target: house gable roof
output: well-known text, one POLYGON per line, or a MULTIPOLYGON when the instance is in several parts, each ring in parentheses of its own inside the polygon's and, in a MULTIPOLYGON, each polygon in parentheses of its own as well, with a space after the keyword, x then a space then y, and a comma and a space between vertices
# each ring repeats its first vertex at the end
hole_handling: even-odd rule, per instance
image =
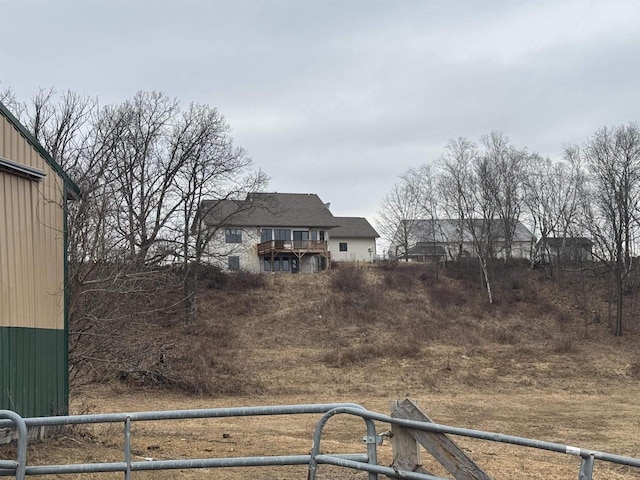
MULTIPOLYGON (((559 248, 563 246, 568 247, 576 247, 591 248, 593 245, 593 241, 586 237, 547 237, 546 240, 546 244, 550 247, 554 247, 559 248)), ((542 238, 540 241, 542 242, 542 238)))
POLYGON ((357 238, 378 238, 379 235, 366 219, 362 217, 335 217, 335 218, 341 226, 331 229, 330 233, 332 238, 342 237, 357 238))
MULTIPOLYGON (((472 242, 473 238, 469 229, 469 220, 462 221, 462 232, 460 232, 460 219, 414 219, 405 221, 409 223, 409 230, 415 242, 425 242, 446 243, 459 242, 461 238, 463 242, 472 242)), ((534 236, 522 222, 517 222, 514 233, 513 242, 530 242, 534 236)), ((497 240, 504 237, 504 229, 502 223, 498 220, 493 220, 491 226, 493 231, 496 235, 497 240)), ((475 219, 473 222, 474 228, 481 228, 483 223, 482 219, 475 219)))
POLYGON ((201 202, 200 214, 203 218, 204 223, 209 226, 266 227, 306 227, 328 228, 337 227, 339 223, 319 197, 315 194, 281 193, 251 193, 243 200, 210 200, 201 202))
POLYGON ((76 197, 80 197, 81 193, 80 189, 70 178, 62 168, 51 156, 43 146, 39 142, 21 123, 7 108, 1 101, 0 103, 0 114, 4 116, 38 152, 44 159, 49 166, 62 178, 64 183, 68 188, 72 196, 76 197))

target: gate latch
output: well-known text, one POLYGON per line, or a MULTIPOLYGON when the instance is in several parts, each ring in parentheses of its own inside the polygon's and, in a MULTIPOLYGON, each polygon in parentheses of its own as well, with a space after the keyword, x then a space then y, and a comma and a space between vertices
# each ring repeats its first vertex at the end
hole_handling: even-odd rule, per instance
POLYGON ((361 441, 365 444, 371 444, 382 445, 383 443, 384 437, 389 437, 389 439, 392 435, 391 432, 382 432, 384 433, 378 435, 372 436, 363 436, 361 441))

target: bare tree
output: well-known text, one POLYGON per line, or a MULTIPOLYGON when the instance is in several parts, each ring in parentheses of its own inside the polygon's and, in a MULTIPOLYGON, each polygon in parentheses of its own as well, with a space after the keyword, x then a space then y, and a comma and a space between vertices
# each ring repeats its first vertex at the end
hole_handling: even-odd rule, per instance
POLYGON ((410 182, 402 178, 394 184, 391 190, 384 198, 378 213, 379 222, 378 228, 384 238, 390 242, 390 249, 389 256, 395 258, 403 258, 408 261, 409 248, 415 240, 415 236, 418 232, 419 224, 418 220, 422 218, 423 210, 419 193, 410 182))
MULTIPOLYGON (((110 153, 109 163, 113 166, 112 176, 109 180, 113 195, 120 199, 122 205, 114 219, 114 228, 127 242, 129 260, 140 266, 151 263, 160 263, 169 253, 155 247, 164 244, 161 236, 171 217, 180 205, 175 196, 175 178, 184 161, 180 147, 180 139, 170 139, 171 127, 179 113, 178 101, 158 92, 139 92, 130 100, 104 111, 113 124, 123 125, 123 129, 110 143, 115 146, 110 153)), ((179 129, 175 134, 180 135, 179 129)))
POLYGON ((22 116, 23 105, 18 101, 16 95, 10 87, 4 87, 0 89, 0 102, 8 108, 19 118, 22 116))
MULTIPOLYGON (((216 109, 205 105, 192 105, 183 112, 176 101, 161 93, 138 93, 130 100, 100 109, 95 100, 69 92, 58 95, 50 89, 41 91, 28 103, 22 104, 23 122, 80 186, 83 197, 69 206, 70 326, 70 365, 74 374, 100 370, 99 365, 116 365, 124 371, 160 380, 167 377, 166 366, 157 360, 167 346, 146 346, 133 341, 155 322, 172 321, 184 311, 185 297, 195 298, 195 287, 187 288, 191 263, 200 258, 208 233, 190 229, 202 198, 226 198, 262 188, 267 180, 263 173, 253 171, 252 163, 244 150, 233 145, 228 124, 216 109), (186 268, 168 267, 171 261, 180 261, 186 268)), ((190 315, 196 307, 188 302, 190 315)))
POLYGON ((69 285, 72 315, 77 297, 76 293, 98 263, 107 259, 117 242, 107 224, 108 215, 115 207, 114 197, 107 194, 106 187, 108 182, 109 154, 115 146, 107 140, 116 138, 121 131, 114 131, 114 126, 104 121, 98 109, 96 100, 68 91, 59 95, 52 89, 39 91, 30 101, 21 105, 22 122, 30 128, 36 138, 75 181, 82 191, 82 198, 66 204, 68 228, 69 285))
MULTIPOLYGON (((552 234, 566 238, 569 233, 576 235, 577 216, 583 191, 584 175, 574 151, 568 151, 565 155, 566 161, 554 162, 537 154, 529 155, 527 170, 523 183, 524 193, 524 203, 535 234, 540 235, 540 241, 536 243, 531 256, 531 266, 542 260, 544 256, 550 257, 547 240, 552 234)), ((552 268, 549 273, 554 274, 552 268)))
POLYGON ((528 155, 524 149, 520 150, 510 145, 509 140, 502 132, 493 131, 481 139, 485 149, 484 155, 491 168, 492 178, 486 180, 494 183, 491 187, 494 191, 496 212, 501 224, 502 243, 500 247, 506 260, 511 259, 513 238, 519 221, 523 205, 523 191, 522 186, 525 162, 528 155))
POLYGON ((616 317, 613 333, 617 336, 622 336, 623 306, 623 295, 625 287, 625 281, 632 269, 640 203, 640 129, 636 123, 598 130, 591 138, 586 141, 581 151, 589 170, 591 183, 591 205, 588 209, 587 226, 598 247, 597 256, 610 267, 615 280, 616 300, 616 317))
POLYGON ((476 161, 478 156, 477 145, 465 138, 460 138, 449 141, 442 156, 438 159, 438 166, 441 172, 438 182, 439 197, 441 201, 441 208, 448 217, 458 221, 457 231, 459 235, 457 260, 461 259, 467 216, 469 212, 469 201, 471 184, 472 166, 476 161))
MULTIPOLYGON (((416 239, 425 242, 431 242, 434 259, 437 259, 436 243, 438 233, 443 234, 442 228, 442 224, 439 220, 439 216, 441 212, 439 205, 440 201, 439 196, 437 173, 431 164, 424 164, 417 168, 410 168, 400 176, 406 187, 410 193, 411 198, 415 198, 417 205, 416 219, 422 220, 421 224, 416 222, 416 226, 426 223, 428 226, 419 231, 416 239)), ((438 262, 436 262, 436 277, 438 274, 438 262)))
POLYGON ((561 190, 559 194, 565 201, 563 203, 559 213, 559 221, 557 229, 554 233, 565 238, 569 235, 580 235, 586 231, 583 227, 583 207, 587 202, 589 184, 587 176, 585 161, 578 148, 569 146, 565 148, 564 162, 561 167, 566 180, 561 183, 561 190))
POLYGON ((493 303, 492 285, 493 281, 493 263, 496 256, 496 224, 495 220, 498 209, 496 192, 498 188, 496 166, 488 156, 479 156, 473 166, 472 174, 469 179, 472 183, 467 185, 465 200, 466 216, 466 227, 471 236, 480 265, 487 292, 489 303, 493 303))
MULTIPOLYGON (((176 185, 180 203, 180 215, 176 217, 175 227, 179 231, 181 244, 178 253, 183 265, 183 283, 185 307, 185 325, 188 331, 195 322, 196 300, 199 268, 206 248, 216 231, 214 228, 207 228, 200 220, 214 209, 222 201, 242 198, 249 193, 263 190, 268 180, 262 172, 253 170, 253 164, 244 149, 235 146, 230 135, 230 127, 221 114, 214 108, 204 105, 193 105, 183 114, 180 123, 174 127, 178 132, 172 135, 173 141, 177 142, 176 149, 180 149, 184 162, 176 177, 176 185)), ((245 201, 245 208, 252 206, 245 201)))

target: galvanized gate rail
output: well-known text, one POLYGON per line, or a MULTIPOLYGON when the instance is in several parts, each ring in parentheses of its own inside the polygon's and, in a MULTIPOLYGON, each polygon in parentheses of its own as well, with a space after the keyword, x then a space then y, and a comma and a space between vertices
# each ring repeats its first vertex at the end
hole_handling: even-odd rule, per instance
MULTIPOLYGON (((339 407, 358 409, 364 408, 356 404, 338 403, 334 404, 318 404, 225 408, 160 411, 108 414, 81 415, 23 418, 11 411, 0 410, 0 428, 13 427, 18 428, 17 461, 0 460, 0 476, 15 476, 17 480, 23 480, 26 475, 68 474, 106 472, 124 472, 126 480, 130 480, 131 471, 202 468, 300 465, 308 465, 311 459, 309 455, 300 455, 214 458, 198 459, 151 461, 132 461, 131 442, 131 423, 137 421, 146 421, 259 416, 313 414, 322 414, 339 407), (28 466, 26 463, 27 435, 28 428, 32 427, 97 424, 102 423, 124 423, 123 451, 125 457, 123 462, 28 466)), ((343 454, 340 458, 360 462, 370 461, 370 456, 366 454, 343 454)), ((368 431, 375 433, 373 421, 365 420, 368 431)), ((375 447, 369 448, 375 462, 375 447)))
MULTIPOLYGON (((448 434, 526 447, 577 456, 581 458, 578 480, 592 480, 593 470, 595 459, 617 464, 640 468, 640 459, 618 455, 556 443, 509 435, 450 426, 440 424, 395 418, 359 408, 355 409, 348 407, 338 407, 323 415, 316 426, 311 457, 309 480, 315 480, 316 476, 317 465, 321 463, 335 465, 362 470, 373 471, 395 478, 442 480, 448 480, 438 477, 404 471, 394 473, 394 469, 382 467, 371 469, 365 464, 358 464, 347 459, 339 459, 320 454, 319 450, 323 427, 330 418, 338 414, 344 414, 361 417, 366 421, 377 421, 397 425, 401 427, 424 431, 448 434)), ((377 439, 376 444, 381 440, 377 439)))
POLYGON ((370 480, 377 480, 379 474, 394 478, 403 478, 417 480, 448 480, 428 474, 399 470, 393 467, 377 465, 377 445, 382 443, 382 437, 376 433, 375 421, 423 431, 442 433, 521 446, 578 456, 581 460, 578 480, 591 480, 595 460, 603 461, 640 468, 640 459, 527 438, 425 422, 395 418, 366 410, 361 405, 344 403, 204 409, 87 415, 28 418, 24 419, 12 411, 0 410, 0 428, 12 427, 17 429, 18 435, 16 460, 0 460, 0 476, 15 476, 16 480, 24 480, 26 475, 64 474, 99 472, 123 472, 126 480, 130 480, 132 471, 175 469, 309 465, 309 480, 316 480, 318 465, 325 464, 368 472, 370 480), (131 441, 131 422, 142 421, 282 415, 295 415, 300 414, 323 414, 315 427, 311 455, 294 455, 251 457, 236 457, 132 462, 131 441), (76 425, 98 423, 124 423, 124 462, 27 466, 27 432, 29 427, 76 425), (323 429, 329 419, 336 415, 347 415, 359 417, 365 422, 366 434, 361 440, 366 444, 367 453, 321 455, 320 450, 323 429))

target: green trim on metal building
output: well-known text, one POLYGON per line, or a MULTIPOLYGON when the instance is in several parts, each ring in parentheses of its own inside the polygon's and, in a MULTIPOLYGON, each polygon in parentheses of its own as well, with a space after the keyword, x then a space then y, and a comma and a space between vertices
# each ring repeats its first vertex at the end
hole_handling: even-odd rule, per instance
POLYGON ((60 352, 65 352, 66 332, 60 329, 25 328, 20 327, 0 327, 0 363, 3 367, 0 379, 0 389, 3 404, 0 408, 8 408, 25 417, 58 415, 67 413, 68 404, 66 391, 59 386, 67 384, 68 375, 66 357, 60 352))

